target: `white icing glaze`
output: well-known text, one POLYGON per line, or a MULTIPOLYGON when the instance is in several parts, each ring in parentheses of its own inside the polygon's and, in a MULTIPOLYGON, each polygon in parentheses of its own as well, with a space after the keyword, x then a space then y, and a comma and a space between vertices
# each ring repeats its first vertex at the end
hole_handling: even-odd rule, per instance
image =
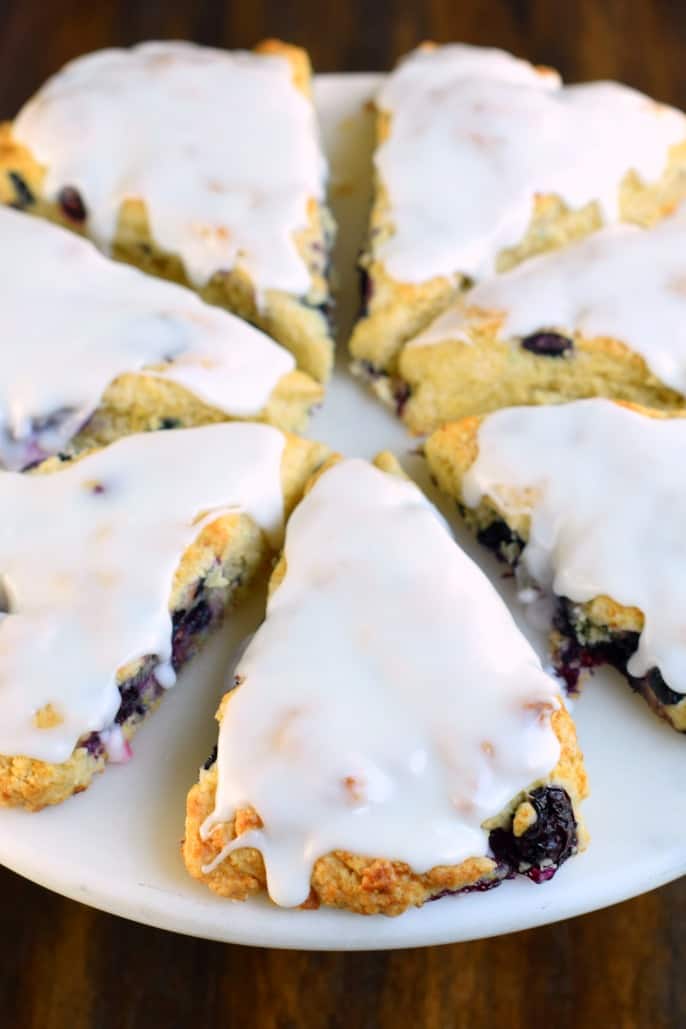
POLYGON ((291 66, 284 56, 222 51, 183 42, 151 42, 127 50, 109 49, 78 58, 53 77, 24 107, 13 124, 13 133, 47 168, 44 190, 51 200, 65 184, 79 189, 89 213, 88 229, 100 246, 107 249, 114 238, 120 205, 125 199, 140 198, 146 203, 152 236, 161 249, 180 255, 190 279, 201 286, 216 272, 241 264, 260 291, 269 288, 305 294, 311 284, 308 270, 296 247, 293 234, 307 225, 307 199, 323 200, 326 168, 319 144, 314 110, 308 98, 294 85, 291 66))
POLYGON ((121 373, 168 361, 167 368, 149 373, 176 382, 207 403, 231 415, 245 417, 256 415, 265 407, 277 382, 295 367, 292 356, 264 334, 226 312, 203 303, 189 290, 145 275, 135 269, 108 261, 88 241, 39 219, 0 208, 0 278, 3 290, 0 365, 0 464, 17 468, 41 453, 58 451, 91 415, 107 385, 121 373), (46 421, 57 412, 69 412, 52 426, 46 421))
MULTIPOLYGON (((0 618, 0 754, 19 754, 59 764, 68 758, 81 735, 110 726, 121 701, 116 684, 116 670, 133 659, 156 654, 163 666, 171 657, 171 619, 168 606, 173 575, 183 552, 206 524, 228 511, 243 510, 277 543, 282 521, 281 461, 285 439, 278 430, 264 425, 235 423, 127 437, 53 474, 34 475, 0 472, 0 592, 7 594, 9 613, 0 618), (53 728, 36 728, 33 717, 49 703, 63 721, 53 728)), ((107 741, 120 761, 127 754, 115 732, 107 741)), ((163 675, 165 686, 174 681, 163 675)))
POLYGON ((686 419, 651 419, 605 400, 594 399, 560 406, 504 409, 487 417, 479 427, 479 455, 463 480, 463 494, 466 505, 475 507, 483 495, 491 495, 508 514, 529 510, 532 494, 518 502, 510 490, 535 490, 529 542, 521 555, 526 571, 543 587, 581 603, 603 594, 626 606, 636 606, 644 613, 645 623, 637 651, 629 660, 628 671, 638 677, 657 666, 670 688, 686 694, 686 591, 685 560, 686 491, 682 485, 683 458, 686 451, 686 419))
POLYGON ((618 187, 627 170, 634 168, 645 182, 657 181, 665 168, 669 147, 686 139, 686 116, 622 85, 609 82, 562 86, 556 74, 539 70, 500 51, 457 45, 414 51, 385 82, 377 100, 379 107, 392 115, 390 136, 378 149, 374 162, 389 195, 388 215, 395 233, 375 250, 394 279, 419 283, 435 276, 462 274, 477 276, 492 273, 498 251, 522 239, 530 219, 535 193, 558 194, 574 209, 596 199, 607 222, 618 219, 618 187))
POLYGON ((457 546, 434 509, 413 484, 384 473, 357 459, 335 465, 321 478, 290 519, 286 535, 287 576, 269 600, 267 616, 237 667, 243 682, 228 702, 219 732, 217 806, 201 831, 231 819, 239 807, 253 805, 265 827, 242 835, 226 847, 210 868, 215 866, 232 850, 255 845, 265 858, 270 896, 279 904, 292 907, 307 899, 312 866, 321 855, 336 849, 406 861, 417 872, 488 853, 487 833, 480 826, 538 778, 550 774, 560 750, 548 716, 558 705, 557 690, 487 579, 457 546))
POLYGON ((625 224, 608 227, 570 246, 528 261, 509 272, 481 281, 407 345, 412 347, 430 345, 453 339, 470 342, 467 326, 475 309, 504 314, 501 337, 520 337, 544 329, 553 329, 567 335, 577 332, 588 338, 604 336, 619 339, 641 355, 654 375, 676 390, 686 394, 686 205, 648 230, 625 224))

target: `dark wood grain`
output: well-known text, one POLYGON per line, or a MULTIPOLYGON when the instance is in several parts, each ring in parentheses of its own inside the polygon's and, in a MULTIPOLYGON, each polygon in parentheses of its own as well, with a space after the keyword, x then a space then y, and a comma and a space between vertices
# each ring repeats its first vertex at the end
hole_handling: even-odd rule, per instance
MULTIPOLYGON (((495 940, 415 951, 373 954, 307 954, 224 946, 141 927, 67 901, 0 869, 0 1029, 173 1029, 207 1027, 278 1029, 403 1029, 562 1029, 581 1027, 616 1029, 680 1029, 686 1022, 686 880, 620 906, 565 923, 495 940)), ((339 0, 331 5, 311 0, 244 0, 234 3, 211 0, 59 0, 0 0, 0 117, 11 116, 26 97, 67 59, 90 49, 156 37, 185 37, 224 46, 248 46, 270 34, 307 46, 321 71, 385 69, 401 53, 424 38, 502 45, 538 62, 555 64, 569 78, 618 77, 665 100, 686 106, 686 3, 630 0, 536 0, 428 0, 424 4, 407 0, 339 0)))

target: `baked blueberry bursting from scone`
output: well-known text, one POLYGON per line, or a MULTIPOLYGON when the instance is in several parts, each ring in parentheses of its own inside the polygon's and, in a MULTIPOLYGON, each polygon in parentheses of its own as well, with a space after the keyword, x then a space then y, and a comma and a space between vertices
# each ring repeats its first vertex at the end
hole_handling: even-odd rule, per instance
POLYGON ((573 341, 568 337, 552 331, 540 331, 524 337, 521 341, 522 348, 538 356, 560 357, 569 352, 573 349, 573 341))
POLYGON ((651 669, 642 677, 631 676, 627 666, 639 643, 639 632, 616 631, 591 624, 580 606, 561 596, 557 601, 554 619, 555 641, 553 656, 555 671, 564 681, 569 692, 577 691, 579 678, 583 671, 602 665, 609 665, 622 674, 631 688, 642 696, 658 714, 683 731, 682 727, 677 725, 669 709, 684 703, 685 696, 670 688, 663 678, 658 668, 651 669))
POLYGON ((503 520, 496 520, 477 532, 477 541, 492 552, 498 560, 506 563, 514 568, 518 562, 525 545, 524 541, 519 535, 509 528, 503 520))
POLYGON ((8 176, 12 184, 16 199, 10 206, 19 210, 24 210, 36 203, 36 198, 24 179, 17 171, 9 171, 8 176))
MULTIPOLYGON (((657 713, 681 731, 686 731, 682 725, 677 725, 669 709, 684 703, 685 697, 669 687, 656 667, 641 677, 632 676, 626 666, 638 647, 639 633, 615 630, 590 622, 582 607, 565 597, 557 596, 553 621, 553 665, 556 675, 563 680, 567 692, 571 694, 578 692, 581 674, 603 665, 613 667, 624 677, 631 688, 642 696, 657 713)), ((526 542, 502 520, 497 519, 477 531, 477 540, 512 569, 516 569, 526 542)), ((460 506, 463 515, 468 510, 460 506)))
MULTIPOLYGON (((176 673, 197 651, 204 640, 221 619, 226 609, 226 603, 222 596, 223 590, 208 590, 203 579, 197 584, 192 601, 188 607, 175 611, 172 616, 172 667, 176 673)), ((113 724, 101 732, 94 732, 80 742, 92 757, 98 758, 104 755, 106 748, 106 737, 113 727, 131 727, 143 720, 164 692, 164 688, 154 675, 159 661, 156 656, 148 656, 142 660, 136 673, 119 685, 121 703, 113 724)), ((240 575, 229 586, 230 595, 240 584, 240 575)))
POLYGON ((73 222, 80 223, 84 222, 87 218, 87 210, 80 194, 74 187, 69 186, 65 186, 60 191, 57 198, 58 203, 61 210, 64 215, 73 222))
POLYGON ((443 890, 430 899, 437 900, 445 896, 487 891, 518 875, 524 875, 538 885, 552 879, 559 867, 578 851, 578 831, 571 801, 566 791, 560 787, 551 785, 540 787, 527 794, 524 800, 532 806, 536 819, 519 837, 511 829, 497 828, 489 834, 489 844, 496 866, 493 875, 458 890, 443 890))

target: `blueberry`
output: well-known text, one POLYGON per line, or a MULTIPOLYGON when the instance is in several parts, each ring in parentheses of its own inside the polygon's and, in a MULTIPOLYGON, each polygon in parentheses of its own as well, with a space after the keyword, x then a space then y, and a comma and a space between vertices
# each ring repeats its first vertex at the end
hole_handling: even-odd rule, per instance
POLYGON ((398 416, 403 416, 402 415, 411 395, 411 390, 408 384, 403 382, 399 382, 395 385, 393 393, 395 402, 396 412, 398 416))
POLYGON ((159 424, 159 429, 164 430, 168 430, 175 429, 181 427, 182 423, 180 419, 172 417, 165 417, 160 419, 159 424))
POLYGON ((370 276, 365 268, 358 266, 357 271, 358 275, 360 302, 361 302, 360 315, 363 316, 367 314, 373 295, 374 290, 373 283, 370 276))
POLYGON ((492 831, 489 837, 489 845, 497 861, 530 878, 535 882, 542 882, 552 877, 559 866, 576 852, 578 843, 577 826, 570 798, 565 790, 556 786, 544 786, 534 790, 525 797, 536 811, 536 820, 521 836, 516 837, 512 831, 500 828, 492 831))
POLYGON ((8 176, 14 189, 16 200, 10 205, 17 209, 22 210, 36 203, 36 197, 24 179, 20 174, 14 171, 9 171, 8 176))
POLYGON ((524 546, 524 540, 502 520, 497 519, 478 531, 477 536, 478 542, 493 552, 497 559, 511 565, 516 565, 524 546))
POLYGON ((567 337, 552 331, 542 331, 525 336, 521 341, 521 347, 538 356, 560 357, 573 348, 573 341, 567 337))
POLYGON ((90 756, 94 758, 97 758, 103 755, 105 751, 105 747, 99 732, 92 732, 85 741, 82 741, 80 745, 85 748, 90 756))
POLYGON ((115 718, 116 724, 121 725, 134 716, 141 718, 144 716, 151 701, 160 694, 162 689, 157 682, 154 676, 154 670, 158 661, 153 657, 147 657, 138 672, 119 686, 121 701, 120 706, 115 718))
POLYGON ((213 766, 217 759, 217 746, 215 746, 203 766, 204 770, 209 770, 213 766))
POLYGON ((191 656, 197 638, 210 624, 212 620, 212 610, 205 600, 200 599, 194 602, 190 608, 177 610, 173 615, 172 658, 172 665, 175 671, 191 656))
POLYGON ((614 668, 624 676, 633 690, 640 693, 650 700, 651 695, 662 706, 672 706, 684 700, 684 695, 673 690, 664 680, 658 668, 653 668, 641 677, 631 676, 626 666, 639 645, 639 633, 627 631, 610 632, 607 639, 591 643, 585 643, 580 640, 574 617, 574 606, 567 598, 561 597, 558 601, 553 623, 558 632, 565 638, 556 656, 555 671, 565 682, 568 692, 577 692, 579 676, 583 670, 606 664, 614 668))
POLYGON ((80 194, 74 187, 66 186, 60 190, 57 199, 60 207, 64 215, 71 220, 78 223, 84 222, 87 217, 87 210, 80 194))

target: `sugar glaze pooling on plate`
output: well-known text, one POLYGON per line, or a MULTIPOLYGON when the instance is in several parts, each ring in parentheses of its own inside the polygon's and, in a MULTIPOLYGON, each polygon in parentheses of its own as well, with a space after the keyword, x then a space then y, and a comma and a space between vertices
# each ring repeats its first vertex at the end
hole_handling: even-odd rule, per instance
POLYGON ((629 224, 611 226, 567 247, 527 261, 511 271, 480 282, 409 343, 410 347, 431 345, 453 339, 469 343, 468 324, 480 311, 502 313, 501 337, 523 337, 542 329, 581 333, 585 338, 610 337, 620 340, 642 356, 653 373, 671 388, 686 394, 686 204, 674 214, 646 230, 629 224))
POLYGON ((292 356, 264 334, 226 312, 202 303, 192 292, 106 260, 92 244, 67 231, 6 208, 0 208, 0 273, 3 283, 2 329, 4 342, 0 354, 0 466, 20 467, 47 453, 59 450, 90 416, 107 386, 121 373, 141 370, 148 365, 167 366, 145 372, 178 383, 207 403, 233 416, 255 416, 265 407, 277 382, 295 367, 292 356))
POLYGON ((638 677, 657 667, 672 690, 686 694, 686 578, 684 574, 684 525, 686 521, 686 492, 683 487, 683 464, 686 451, 686 420, 680 418, 652 419, 600 398, 551 407, 506 409, 487 416, 478 430, 478 457, 463 479, 463 501, 472 508, 488 494, 509 514, 532 511, 529 540, 521 556, 524 567, 539 585, 581 604, 603 594, 625 606, 635 606, 644 613, 644 626, 637 649, 628 662, 628 673, 638 677))
POLYGON ((278 905, 295 906, 308 897, 312 867, 320 856, 336 849, 403 860, 418 872, 488 854, 488 834, 480 824, 499 813, 522 790, 554 768, 560 748, 549 719, 559 703, 556 683, 547 675, 488 580, 454 542, 437 512, 413 484, 385 473, 360 460, 346 460, 325 473, 290 518, 285 540, 286 576, 269 600, 266 618, 236 669, 241 685, 228 699, 219 733, 217 805, 201 831, 206 837, 215 825, 231 820, 240 807, 253 806, 263 820, 263 829, 249 831, 230 842, 205 871, 212 871, 232 850, 256 846, 264 856, 269 894, 278 905))
POLYGON ((390 135, 376 152, 375 167, 388 193, 388 215, 395 232, 376 251, 391 276, 400 281, 421 282, 436 276, 491 274, 498 251, 521 240, 529 223, 535 194, 557 194, 573 208, 597 199, 606 222, 618 220, 619 182, 633 168, 646 183, 659 179, 665 168, 670 146, 686 140, 686 116, 619 83, 605 82, 563 86, 556 72, 535 67, 504 52, 465 45, 449 45, 412 52, 388 78, 377 96, 377 106, 391 115, 390 135))
POLYGON ((281 460, 285 441, 284 434, 268 426, 234 423, 127 437, 54 473, 41 475, 0 472, 0 593, 5 593, 9 613, 0 616, 0 754, 25 756, 58 764, 68 759, 80 737, 111 724, 121 703, 115 672, 129 661, 151 654, 159 657, 159 684, 170 687, 175 679, 170 665, 172 628, 169 598, 174 573, 182 554, 209 522, 230 511, 246 512, 277 543, 282 524, 281 460), (35 718, 47 709, 51 725, 38 729, 35 718))
POLYGON ((306 227, 308 199, 323 200, 326 168, 319 146, 315 115, 308 98, 296 87, 288 59, 279 55, 221 51, 184 42, 156 42, 125 49, 108 49, 76 59, 55 75, 21 111, 12 128, 17 139, 28 147, 47 169, 44 189, 51 200, 65 184, 77 188, 87 205, 89 230, 100 247, 108 249, 115 235, 119 208, 125 199, 140 198, 146 203, 152 237, 160 249, 180 255, 191 282, 201 287, 216 273, 241 264, 259 291, 273 288, 300 295, 311 285, 307 268, 297 249, 294 234, 306 227))

